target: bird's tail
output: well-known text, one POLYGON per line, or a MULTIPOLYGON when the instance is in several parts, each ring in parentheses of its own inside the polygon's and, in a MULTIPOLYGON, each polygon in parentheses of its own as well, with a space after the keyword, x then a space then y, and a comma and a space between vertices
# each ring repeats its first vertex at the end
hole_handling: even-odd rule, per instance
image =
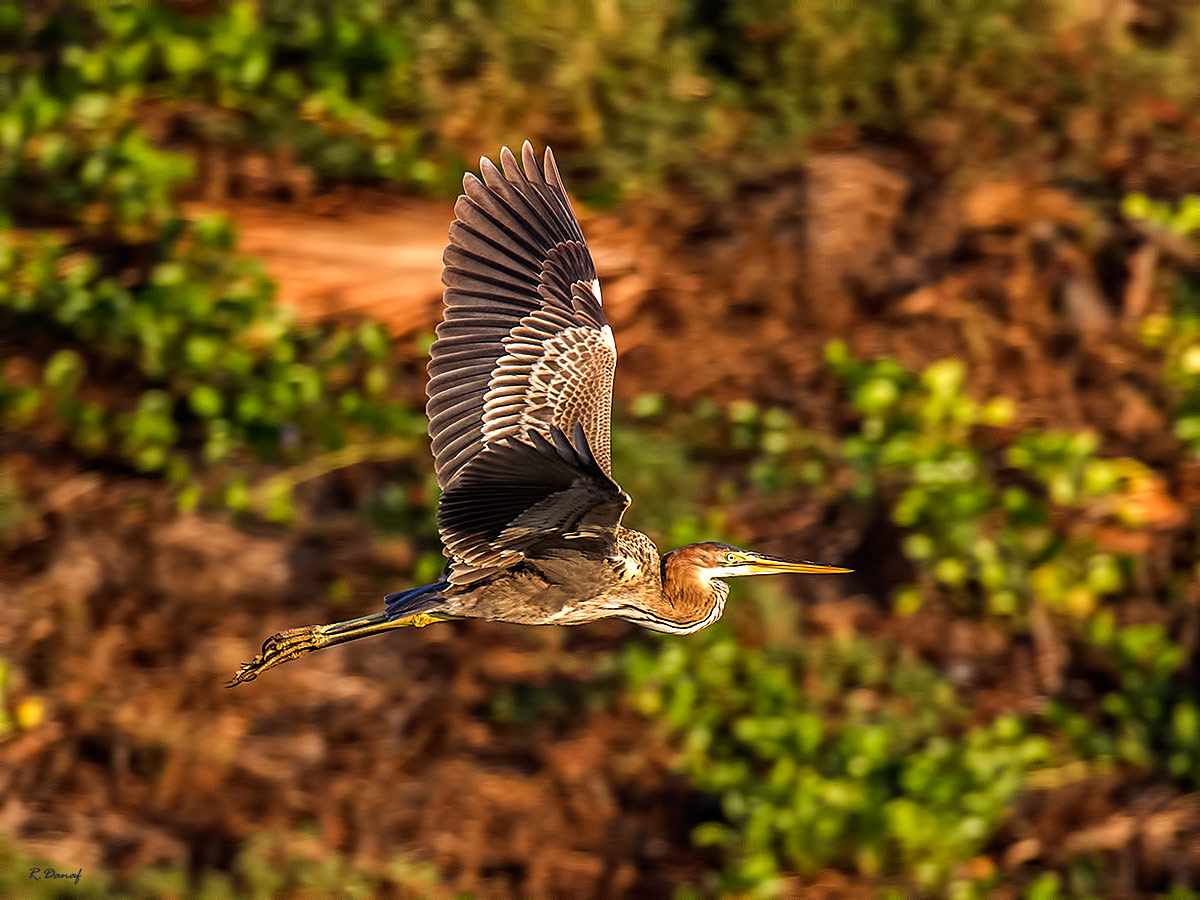
POLYGON ((390 622, 417 614, 431 611, 441 604, 441 599, 438 595, 450 584, 445 581, 439 581, 434 583, 405 591, 388 594, 384 598, 386 605, 385 615, 390 622))
POLYGON ((408 591, 389 595, 387 610, 347 621, 296 628, 273 635, 265 641, 259 654, 250 662, 242 666, 226 684, 231 687, 254 680, 264 671, 313 651, 402 627, 420 627, 450 618, 434 611, 441 601, 435 596, 446 584, 441 582, 408 591))

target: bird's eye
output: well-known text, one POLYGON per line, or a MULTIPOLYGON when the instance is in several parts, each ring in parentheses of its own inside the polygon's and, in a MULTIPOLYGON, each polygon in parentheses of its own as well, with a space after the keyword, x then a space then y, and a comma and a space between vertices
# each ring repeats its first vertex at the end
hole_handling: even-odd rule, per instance
POLYGON ((724 554, 724 561, 732 563, 738 561, 738 554, 731 551, 724 554))

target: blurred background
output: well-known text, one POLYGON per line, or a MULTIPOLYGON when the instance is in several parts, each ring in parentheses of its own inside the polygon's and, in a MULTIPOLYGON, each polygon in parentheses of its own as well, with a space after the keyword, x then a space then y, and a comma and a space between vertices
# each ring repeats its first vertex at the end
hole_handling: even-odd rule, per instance
POLYGON ((1185 0, 810 0, 793 2, 258 0, 143 3, 3 0, 0 28, 0 895, 87 897, 951 897, 1200 897, 1200 570, 1200 11, 1185 0), (592 247, 619 348, 613 470, 635 500, 626 521, 670 547, 707 537, 856 568, 849 578, 736 583, 723 621, 692 637, 661 637, 615 621, 567 630, 456 622, 331 649, 230 691, 222 683, 275 630, 374 612, 384 593, 431 580, 441 566, 423 408, 424 366, 440 310, 440 255, 463 171, 525 139, 553 146, 592 247), (32 868, 80 874, 78 881, 32 880, 32 868))

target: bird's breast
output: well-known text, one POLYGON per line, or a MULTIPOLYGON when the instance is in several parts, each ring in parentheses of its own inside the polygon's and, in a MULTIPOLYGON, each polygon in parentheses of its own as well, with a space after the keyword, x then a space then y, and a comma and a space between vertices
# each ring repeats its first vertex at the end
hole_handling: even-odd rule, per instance
POLYGON ((643 575, 643 570, 641 562, 636 559, 625 556, 621 556, 612 559, 614 570, 619 581, 623 583, 635 580, 639 578, 643 575))

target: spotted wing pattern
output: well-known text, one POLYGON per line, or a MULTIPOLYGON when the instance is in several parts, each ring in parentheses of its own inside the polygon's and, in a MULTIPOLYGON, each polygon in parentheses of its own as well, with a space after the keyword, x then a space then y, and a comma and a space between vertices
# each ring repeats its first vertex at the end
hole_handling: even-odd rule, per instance
POLYGON ((628 499, 610 477, 610 408, 617 349, 604 315, 594 266, 549 148, 540 168, 528 142, 522 147, 523 171, 507 147, 501 153, 502 172, 487 159, 481 160, 482 181, 467 174, 444 256, 445 314, 431 352, 428 413, 436 473, 443 492, 439 523, 455 581, 471 581, 512 564, 546 540, 505 541, 495 519, 500 515, 524 516, 519 497, 541 504, 556 494, 559 502, 595 502, 602 511, 589 519, 586 511, 536 519, 546 535, 554 528, 569 529, 572 516, 587 518, 591 542, 607 527, 614 530, 628 499), (554 490, 547 492, 529 482, 541 464, 554 490), (575 465, 582 481, 573 488, 566 484, 563 467, 575 465), (502 483, 520 476, 524 493, 502 483), (523 457, 520 466, 513 465, 513 454, 523 457))

